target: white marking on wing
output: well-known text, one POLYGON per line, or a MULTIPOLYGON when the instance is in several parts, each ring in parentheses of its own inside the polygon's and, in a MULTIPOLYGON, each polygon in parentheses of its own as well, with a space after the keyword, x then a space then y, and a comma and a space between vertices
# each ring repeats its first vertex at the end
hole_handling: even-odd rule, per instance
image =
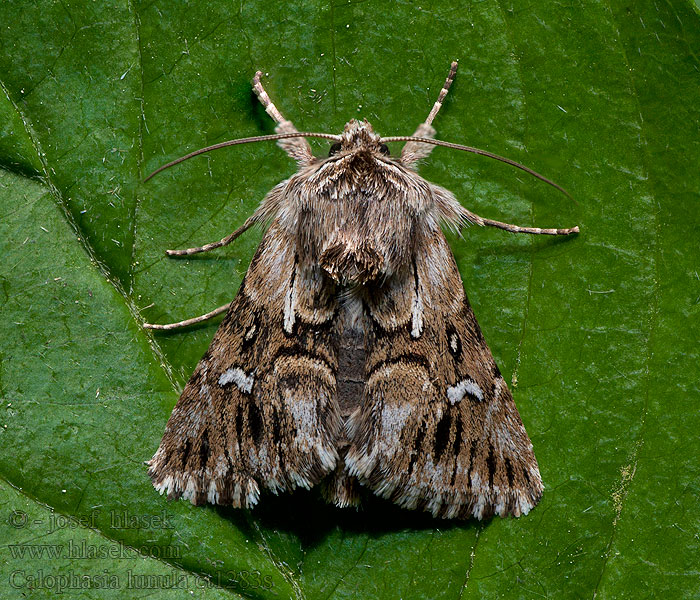
POLYGON ((286 296, 284 310, 284 330, 288 333, 292 333, 295 320, 295 314, 294 307, 296 303, 296 291, 294 286, 289 289, 286 296))
POLYGON ((241 392, 251 393, 254 382, 254 377, 252 373, 248 375, 239 367, 234 367, 226 370, 220 377, 218 381, 219 385, 224 385, 234 382, 241 392))
POLYGON ((419 338, 423 329, 423 302, 421 294, 417 293, 413 304, 412 317, 412 324, 411 337, 415 338, 419 338))
POLYGON ((448 399, 452 405, 453 405, 461 401, 467 393, 468 393, 474 396, 480 401, 484 401, 484 395, 482 390, 477 383, 470 379, 465 379, 458 383, 457 385, 448 387, 447 392, 448 399))

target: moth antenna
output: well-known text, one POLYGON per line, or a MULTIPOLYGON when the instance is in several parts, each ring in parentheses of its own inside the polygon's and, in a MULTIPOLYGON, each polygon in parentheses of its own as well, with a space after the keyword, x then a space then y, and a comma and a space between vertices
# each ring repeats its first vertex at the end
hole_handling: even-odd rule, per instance
POLYGON ((562 187, 539 173, 528 167, 511 159, 474 147, 424 137, 404 136, 393 136, 381 138, 380 142, 384 143, 393 142, 416 142, 435 145, 464 151, 484 156, 505 163, 522 170, 558 190, 564 194, 570 199, 575 202, 572 196, 562 187))
POLYGON ((290 133, 283 133, 235 139, 215 144, 192 152, 186 155, 172 161, 160 167, 148 175, 144 180, 145 183, 159 173, 171 167, 184 161, 204 153, 222 148, 241 144, 265 141, 276 140, 300 137, 311 137, 328 139, 336 141, 340 141, 341 137, 336 135, 323 133, 307 132, 294 132, 290 133))

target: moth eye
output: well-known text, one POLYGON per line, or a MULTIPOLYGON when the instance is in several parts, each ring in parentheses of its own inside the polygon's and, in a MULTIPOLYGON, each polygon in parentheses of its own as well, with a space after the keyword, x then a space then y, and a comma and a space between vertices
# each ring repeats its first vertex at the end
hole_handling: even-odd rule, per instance
POLYGON ((389 155, 390 153, 389 149, 387 145, 382 143, 381 145, 380 143, 379 149, 380 153, 384 154, 385 155, 389 155))
POLYGON ((341 149, 341 143, 335 143, 330 146, 328 157, 332 156, 338 153, 341 149))

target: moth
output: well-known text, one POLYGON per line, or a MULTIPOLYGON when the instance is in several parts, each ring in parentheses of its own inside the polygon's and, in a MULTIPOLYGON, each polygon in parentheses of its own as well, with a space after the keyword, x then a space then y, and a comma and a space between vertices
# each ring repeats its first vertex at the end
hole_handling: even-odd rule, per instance
POLYGON ((170 416, 159 448, 147 464, 155 488, 172 499, 183 497, 191 502, 253 507, 264 490, 275 494, 320 484, 324 498, 340 507, 359 505, 362 487, 407 509, 421 509, 446 519, 526 514, 540 499, 544 488, 533 449, 507 385, 488 347, 471 308, 443 228, 460 231, 469 224, 497 227, 513 233, 568 235, 580 230, 522 227, 483 218, 463 207, 451 192, 420 177, 415 166, 438 145, 464 150, 507 162, 562 190, 559 186, 519 163, 478 149, 434 139, 433 120, 440 109, 458 69, 455 61, 428 117, 410 137, 380 137, 367 121, 350 120, 340 135, 300 132, 280 114, 261 84, 261 72, 256 73, 252 87, 266 111, 276 121, 276 134, 233 140, 194 152, 153 172, 210 150, 241 143, 274 140, 298 163, 298 172, 274 187, 243 226, 220 241, 196 248, 166 251, 169 256, 186 256, 225 246, 256 223, 267 228, 234 301, 208 314, 170 325, 144 325, 155 330, 187 326, 226 312, 206 354, 202 357, 170 416), (333 142, 327 157, 314 157, 306 138, 326 138, 333 142), (391 156, 387 143, 405 141, 400 156, 391 156))

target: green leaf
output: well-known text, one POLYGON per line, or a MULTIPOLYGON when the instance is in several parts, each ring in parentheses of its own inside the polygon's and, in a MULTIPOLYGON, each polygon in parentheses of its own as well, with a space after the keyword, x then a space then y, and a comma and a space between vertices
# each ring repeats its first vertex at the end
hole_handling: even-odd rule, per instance
POLYGON ((0 416, 0 559, 4 573, 24 572, 0 582, 1 597, 50 597, 52 588, 26 576, 79 574, 93 577, 92 589, 71 589, 70 598, 127 596, 128 573, 149 576, 139 593, 156 598, 177 597, 181 588, 203 597, 315 598, 688 597, 700 596, 699 439, 700 279, 698 262, 700 121, 699 22, 697 6, 687 1, 577 4, 341 2, 320 7, 308 2, 94 3, 38 1, 0 6, 0 247, 0 416), (274 144, 243 146, 193 159, 142 185, 144 175, 174 157, 224 139, 272 132, 273 124, 251 94, 250 79, 257 68, 266 72, 265 86, 283 114, 303 130, 338 132, 350 117, 365 117, 384 135, 410 134, 431 108, 452 59, 460 59, 459 75, 436 122, 440 138, 478 146, 525 163, 569 189, 576 203, 524 174, 480 157, 437 148, 421 170, 423 176, 452 190, 464 205, 485 217, 541 227, 581 226, 577 238, 543 239, 474 228, 451 240, 472 304, 533 441, 547 489, 540 505, 527 517, 481 523, 438 521, 371 498, 360 513, 326 506, 315 491, 263 498, 258 509, 243 511, 168 502, 152 489, 143 462, 153 454, 179 392, 214 334, 216 323, 180 333, 150 335, 141 328, 142 321, 168 322, 204 313, 233 298, 261 234, 252 231, 230 247, 188 260, 168 260, 162 251, 218 240, 241 224, 272 186, 293 172, 294 166, 274 144), (109 557, 37 556, 41 544, 103 548, 109 557), (96 589, 95 577, 117 576, 117 590, 96 589), (12 521, 22 512, 27 526, 12 521))
MULTIPOLYGON (((67 597, 75 597, 124 598, 124 590, 158 590, 158 598, 182 598, 183 589, 193 594, 207 589, 207 597, 227 599, 240 598, 237 594, 220 588, 203 577, 174 566, 158 558, 147 557, 149 553, 159 554, 163 548, 148 544, 133 548, 109 538, 91 528, 97 521, 98 511, 80 518, 65 515, 27 497, 4 482, 0 482, 0 508, 4 512, 0 527, 4 545, 0 560, 5 578, 3 582, 3 594, 5 598, 30 592, 33 598, 45 597, 50 598, 63 594, 67 597)), ((166 556, 180 556, 175 552, 166 556)))

